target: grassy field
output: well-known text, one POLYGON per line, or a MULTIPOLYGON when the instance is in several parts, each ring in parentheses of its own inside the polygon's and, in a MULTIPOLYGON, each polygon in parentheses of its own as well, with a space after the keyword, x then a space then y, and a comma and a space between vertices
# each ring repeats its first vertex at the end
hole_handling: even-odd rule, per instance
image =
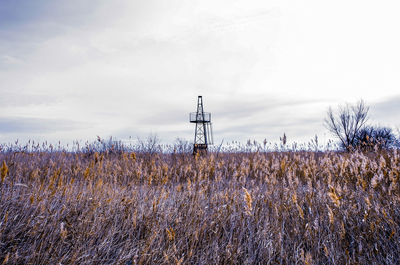
POLYGON ((83 153, 57 152, 13 152, 0 152, 1 173, 0 196, 0 263, 5 264, 383 264, 400 264, 400 159, 397 151, 378 152, 366 154, 360 153, 311 152, 227 153, 212 154, 195 158, 187 154, 83 153))

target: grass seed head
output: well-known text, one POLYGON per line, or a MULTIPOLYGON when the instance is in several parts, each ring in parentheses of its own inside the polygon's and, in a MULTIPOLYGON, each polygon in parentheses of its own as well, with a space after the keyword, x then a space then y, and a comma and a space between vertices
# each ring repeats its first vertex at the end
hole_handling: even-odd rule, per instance
POLYGON ((3 161, 1 169, 1 183, 3 183, 8 173, 8 167, 5 161, 3 161))
POLYGON ((246 203, 245 211, 247 215, 251 215, 252 211, 253 207, 252 209, 252 204, 253 202, 251 194, 249 193, 247 189, 243 187, 245 203, 246 203))

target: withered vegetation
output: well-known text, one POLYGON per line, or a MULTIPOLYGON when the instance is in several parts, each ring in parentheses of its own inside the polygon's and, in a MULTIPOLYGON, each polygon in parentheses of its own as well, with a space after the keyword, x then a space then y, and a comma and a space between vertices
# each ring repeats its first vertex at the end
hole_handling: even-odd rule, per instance
POLYGON ((0 152, 1 177, 0 196, 0 263, 5 264, 383 264, 400 264, 400 189, 399 185, 400 163, 398 150, 371 153, 303 152, 277 152, 223 153, 194 157, 184 154, 169 154, 155 153, 151 155, 122 152, 117 154, 57 152, 0 152))

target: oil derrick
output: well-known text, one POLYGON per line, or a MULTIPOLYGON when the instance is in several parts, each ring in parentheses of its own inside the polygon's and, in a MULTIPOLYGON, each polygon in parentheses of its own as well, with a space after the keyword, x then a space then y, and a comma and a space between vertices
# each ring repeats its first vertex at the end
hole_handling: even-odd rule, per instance
POLYGON ((198 96, 197 108, 197 112, 190 113, 190 122, 195 124, 195 132, 193 152, 194 155, 198 153, 207 153, 208 145, 213 145, 213 138, 211 120, 211 113, 204 112, 203 107, 203 103, 202 96, 198 96))

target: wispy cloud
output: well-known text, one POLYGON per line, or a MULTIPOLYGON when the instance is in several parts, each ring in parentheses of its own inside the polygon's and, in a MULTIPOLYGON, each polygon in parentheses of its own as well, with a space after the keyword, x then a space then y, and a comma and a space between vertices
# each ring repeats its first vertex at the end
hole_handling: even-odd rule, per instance
POLYGON ((0 134, 12 134, 16 135, 27 134, 42 134, 60 132, 60 133, 68 131, 80 129, 84 128, 88 126, 87 124, 83 124, 79 122, 69 120, 61 119, 42 119, 38 118, 16 117, 0 117, 0 134))
POLYGON ((394 96, 396 97, 387 98, 383 100, 371 105, 370 113, 373 120, 373 122, 380 124, 384 126, 395 126, 399 127, 400 125, 400 121, 399 117, 400 111, 400 96, 394 96))
POLYGON ((54 104, 60 101, 60 98, 58 98, 54 95, 44 94, 23 94, 15 92, 4 92, 0 98, 0 104, 3 108, 8 107, 29 107, 37 105, 49 105, 54 104))
POLYGON ((315 104, 319 104, 324 101, 320 99, 297 99, 299 100, 291 99, 286 99, 277 97, 271 93, 269 97, 265 95, 261 96, 258 95, 239 98, 235 97, 231 98, 227 97, 227 99, 219 101, 217 106, 214 107, 214 111, 223 119, 240 119, 244 118, 247 119, 258 115, 259 114, 265 115, 269 115, 279 110, 304 106, 315 104))

